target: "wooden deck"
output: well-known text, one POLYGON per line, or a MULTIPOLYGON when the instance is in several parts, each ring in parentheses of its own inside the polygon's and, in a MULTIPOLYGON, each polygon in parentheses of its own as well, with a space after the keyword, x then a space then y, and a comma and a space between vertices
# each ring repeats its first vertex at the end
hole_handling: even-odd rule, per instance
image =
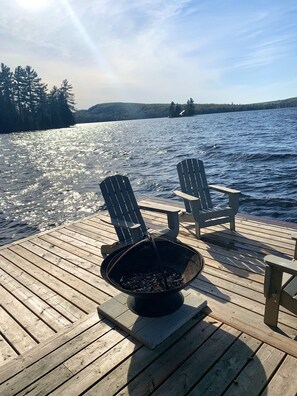
MULTIPOLYGON (((181 226, 179 239, 199 250, 205 258, 205 269, 190 286, 207 297, 208 306, 154 350, 149 349, 97 313, 97 306, 119 293, 100 277, 100 245, 117 240, 113 228, 98 219, 104 215, 98 214, 82 220, 0 247, 0 395, 45 395, 49 394, 74 395, 80 394, 97 395, 205 395, 297 395, 297 318, 283 309, 280 313, 278 332, 263 324, 264 301, 263 290, 264 265, 263 256, 268 253, 292 257, 294 245, 289 235, 295 230, 291 224, 267 222, 261 219, 238 215, 236 221, 237 231, 232 233, 224 225, 202 230, 203 240, 196 240, 193 228, 181 226)), ((154 228, 165 222, 163 215, 143 212, 147 223, 154 228)))

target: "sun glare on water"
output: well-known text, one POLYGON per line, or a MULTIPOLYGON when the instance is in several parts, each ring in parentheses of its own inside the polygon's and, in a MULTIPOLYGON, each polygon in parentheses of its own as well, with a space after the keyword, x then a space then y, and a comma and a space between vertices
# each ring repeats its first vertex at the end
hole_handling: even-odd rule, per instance
POLYGON ((21 7, 33 11, 42 9, 49 5, 50 0, 17 0, 17 4, 21 7))

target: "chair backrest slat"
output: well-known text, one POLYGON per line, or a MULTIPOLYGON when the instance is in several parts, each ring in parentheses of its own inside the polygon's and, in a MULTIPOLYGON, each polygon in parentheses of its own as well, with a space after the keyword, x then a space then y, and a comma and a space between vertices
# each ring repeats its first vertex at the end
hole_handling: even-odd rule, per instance
MULTIPOLYGON (((193 159, 185 159, 178 164, 177 168, 180 184, 182 192, 198 197, 200 200, 200 209, 209 209, 213 208, 213 204, 211 198, 208 186, 203 163, 201 160, 193 159)), ((191 212, 189 201, 185 201, 185 205, 187 212, 191 212)))
MULTIPOLYGON (((129 223, 140 224, 143 235, 146 235, 146 227, 134 194, 128 177, 120 175, 116 175, 105 178, 100 184, 101 191, 107 207, 107 209, 111 218, 122 222, 125 224, 129 223)), ((115 227, 115 228, 119 241, 122 242, 131 238, 131 233, 129 229, 124 227, 115 227)))

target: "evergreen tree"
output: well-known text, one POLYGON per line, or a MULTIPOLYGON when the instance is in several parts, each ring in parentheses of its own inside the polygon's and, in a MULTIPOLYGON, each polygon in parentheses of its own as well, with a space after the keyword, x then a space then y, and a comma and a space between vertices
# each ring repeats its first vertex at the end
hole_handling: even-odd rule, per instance
POLYGON ((59 105, 59 89, 54 85, 49 94, 49 106, 50 122, 53 128, 58 128, 62 127, 62 123, 59 105))
POLYGON ((36 121, 38 129, 46 129, 50 127, 50 118, 49 101, 47 91, 47 84, 44 84, 40 82, 36 87, 36 97, 37 101, 36 110, 36 121))
POLYGON ((195 114, 195 108, 194 101, 191 97, 187 102, 186 107, 186 114, 187 116, 191 116, 195 114))
POLYGON ((170 105, 169 112, 169 117, 175 117, 175 103, 172 101, 170 105))
POLYGON ((70 111, 74 112, 75 110, 75 104, 74 95, 72 92, 73 87, 69 84, 67 79, 64 79, 62 82, 60 89, 60 90, 63 94, 68 107, 70 111))
POLYGON ((16 110, 18 114, 18 126, 21 128, 22 125, 24 125, 25 115, 25 100, 26 92, 25 73, 25 69, 24 69, 20 66, 18 66, 15 70, 13 78, 14 80, 14 101, 16 110))
POLYGON ((15 109, 13 95, 14 91, 13 78, 13 74, 10 70, 10 68, 1 63, 0 76, 0 129, 4 132, 10 132, 16 128, 17 116, 15 109))
POLYGON ((0 70, 0 133, 6 132, 68 127, 75 124, 73 113, 75 109, 74 95, 72 91, 72 87, 65 78, 62 83, 60 88, 54 86, 48 95, 47 84, 42 83, 35 70, 30 65, 23 68, 19 65, 13 74, 9 68, 2 63, 0 70))
POLYGON ((74 104, 75 106, 74 97, 74 96, 72 92, 72 87, 68 82, 66 78, 65 80, 63 80, 62 84, 59 90, 59 94, 58 98, 61 118, 62 118, 65 124, 65 126, 70 126, 75 124, 74 116, 73 115, 72 111, 76 110, 75 109, 74 104))
POLYGON ((38 120, 37 113, 39 106, 39 100, 38 93, 42 85, 41 80, 38 76, 35 70, 30 66, 26 66, 25 71, 24 77, 25 85, 25 121, 25 125, 26 129, 31 130, 38 129, 37 120, 38 120))
POLYGON ((177 102, 175 109, 175 116, 178 117, 179 117, 182 110, 182 108, 177 102))

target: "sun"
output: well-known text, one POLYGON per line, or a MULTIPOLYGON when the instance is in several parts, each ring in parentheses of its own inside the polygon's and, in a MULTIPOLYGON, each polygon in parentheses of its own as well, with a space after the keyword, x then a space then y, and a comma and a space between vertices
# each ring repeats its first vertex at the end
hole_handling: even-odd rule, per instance
POLYGON ((39 10, 48 6, 50 1, 51 0, 17 0, 17 4, 21 7, 30 10, 39 10))

